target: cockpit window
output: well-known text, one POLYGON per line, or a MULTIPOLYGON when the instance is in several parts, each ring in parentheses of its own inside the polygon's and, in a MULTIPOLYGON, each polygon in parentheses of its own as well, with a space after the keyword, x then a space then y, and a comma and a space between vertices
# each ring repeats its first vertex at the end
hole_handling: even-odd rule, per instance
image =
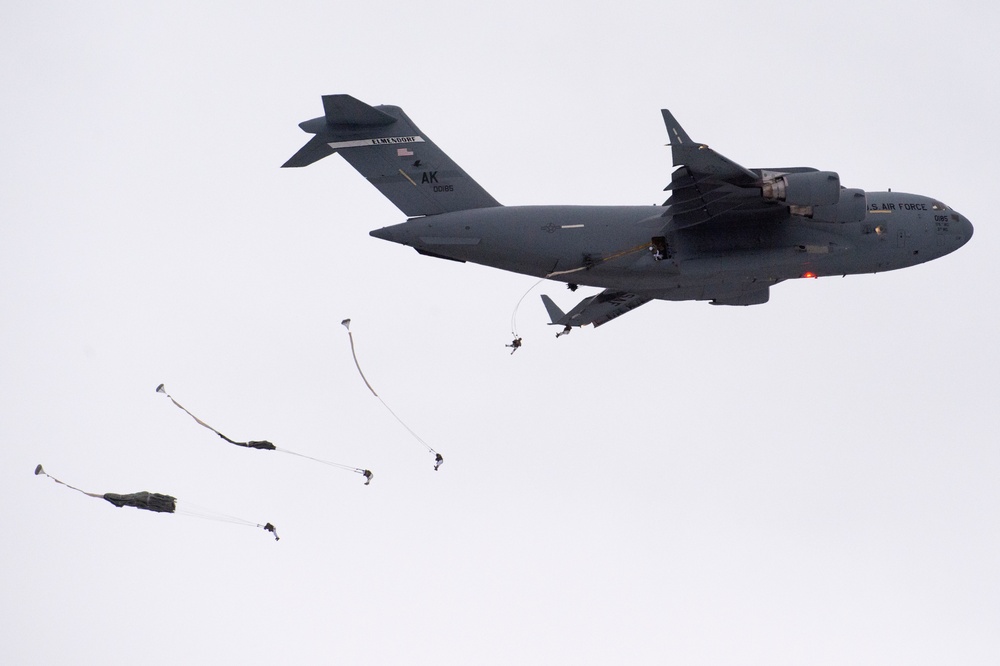
POLYGON ((941 211, 950 210, 948 206, 940 202, 935 200, 936 201, 932 201, 931 209, 937 211, 941 211))

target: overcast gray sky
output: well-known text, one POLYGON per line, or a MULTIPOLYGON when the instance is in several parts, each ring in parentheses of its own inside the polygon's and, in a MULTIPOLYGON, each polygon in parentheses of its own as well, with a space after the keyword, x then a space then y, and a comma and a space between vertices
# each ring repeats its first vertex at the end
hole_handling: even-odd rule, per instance
POLYGON ((0 661, 7 663, 273 663, 996 664, 1000 659, 1000 458, 994 424, 998 393, 996 188, 998 8, 985 2, 423 3, 385 2, 9 3, 0 9, 0 177, 0 503, 2 507, 0 661), (747 167, 807 165, 839 172, 844 186, 932 195, 964 213, 977 228, 972 243, 944 259, 895 273, 783 283, 764 307, 714 308, 702 303, 652 303, 604 327, 555 340, 537 294, 569 307, 583 295, 546 283, 528 295, 517 314, 524 349, 508 355, 511 312, 534 278, 428 258, 368 236, 368 230, 402 221, 402 215, 337 155, 305 169, 278 169, 308 138, 296 124, 322 114, 321 94, 338 93, 403 107, 420 128, 502 203, 661 204, 672 167, 659 109, 670 108, 691 136, 747 167), (280 529, 279 544, 257 528, 111 507, 31 475, 35 464, 91 492, 152 490, 280 529), (286 449, 374 470, 375 481, 284 455, 229 447, 153 391, 160 381, 188 408, 235 439, 269 439, 286 449), (351 360, 343 319, 350 316, 365 374, 397 413, 448 460, 435 474, 429 456, 366 391, 351 360))

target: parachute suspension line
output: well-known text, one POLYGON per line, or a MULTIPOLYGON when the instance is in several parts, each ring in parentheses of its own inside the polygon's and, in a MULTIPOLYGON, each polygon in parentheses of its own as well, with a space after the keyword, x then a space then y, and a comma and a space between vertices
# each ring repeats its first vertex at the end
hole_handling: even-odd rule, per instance
POLYGON ((436 454, 437 452, 428 444, 401 419, 385 402, 380 396, 377 396, 385 408, 419 443, 426 447, 429 453, 436 454))
POLYGON ((516 319, 519 308, 521 304, 530 292, 543 282, 545 278, 541 278, 525 291, 513 309, 511 317, 511 331, 512 335, 515 339, 519 337, 517 332, 516 319))
POLYGON ((185 501, 179 504, 175 512, 179 514, 212 521, 234 524, 264 529, 266 531, 272 533, 276 541, 280 539, 273 524, 269 523, 261 524, 221 512, 185 501))
POLYGON ((353 339, 353 335, 350 329, 350 318, 346 318, 341 323, 347 330, 350 341, 352 353, 358 371, 367 387, 371 392, 381 403, 390 414, 422 445, 432 454, 435 456, 435 462, 434 469, 437 470, 443 463, 443 456, 428 444, 400 418, 374 389, 365 377, 358 360, 353 339))
POLYGON ((252 521, 237 517, 186 501, 178 503, 176 513, 202 519, 241 525, 257 527, 264 527, 252 521))
POLYGON ((360 474, 366 478, 365 485, 369 485, 373 477, 373 473, 369 470, 350 466, 321 459, 281 448, 276 448, 277 451, 300 457, 330 466, 360 474))
POLYGON ((281 448, 276 448, 277 451, 314 461, 337 468, 362 474, 364 471, 363 469, 317 458, 281 448))
POLYGON ((277 447, 271 442, 264 440, 259 441, 237 442, 227 437, 197 417, 185 408, 166 392, 164 384, 160 383, 155 392, 164 394, 179 408, 193 418, 196 422, 214 432, 227 442, 241 447, 265 450, 274 450, 304 458, 333 467, 355 472, 366 477, 365 485, 369 485, 373 476, 370 470, 358 468, 317 458, 277 447))
POLYGON ((599 264, 609 261, 641 251, 648 249, 649 243, 642 243, 637 246, 620 251, 596 261, 588 261, 582 266, 572 269, 551 272, 545 275, 546 279, 558 276, 570 274, 590 269, 599 264))

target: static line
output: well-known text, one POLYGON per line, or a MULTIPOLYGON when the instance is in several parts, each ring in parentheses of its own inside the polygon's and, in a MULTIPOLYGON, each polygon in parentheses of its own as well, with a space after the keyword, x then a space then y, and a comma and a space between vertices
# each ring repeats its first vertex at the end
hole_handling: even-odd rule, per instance
POLYGON ((570 274, 585 270, 592 267, 590 266, 582 266, 577 268, 560 271, 557 271, 546 274, 546 279, 558 276, 570 274))
POLYGON ((539 285, 546 278, 541 278, 525 291, 516 304, 511 317, 511 332, 515 339, 518 337, 516 323, 516 317, 520 306, 529 293, 539 285))
POLYGON ((545 278, 550 278, 558 276, 570 274, 592 268, 597 265, 609 261, 640 251, 647 249, 649 245, 648 243, 642 243, 634 247, 624 250, 603 258, 589 265, 586 264, 577 268, 552 272, 545 275, 545 278))

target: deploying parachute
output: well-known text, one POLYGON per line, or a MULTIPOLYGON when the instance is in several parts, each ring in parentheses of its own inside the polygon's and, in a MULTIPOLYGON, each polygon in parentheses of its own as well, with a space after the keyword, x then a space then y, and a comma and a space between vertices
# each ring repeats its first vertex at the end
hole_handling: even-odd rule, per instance
POLYGON ((45 471, 42 465, 38 464, 35 469, 35 475, 44 475, 59 484, 91 497, 103 499, 119 508, 127 506, 150 511, 164 513, 178 513, 261 528, 268 532, 272 533, 276 541, 280 539, 272 523, 260 524, 205 509, 178 509, 178 500, 173 496, 145 491, 126 494, 108 493, 101 494, 88 492, 70 485, 52 476, 45 471))
POLYGON ((151 493, 147 491, 142 491, 135 493, 127 494, 105 493, 102 498, 120 508, 126 506, 158 512, 174 513, 176 509, 176 498, 158 493, 151 493))
POLYGON ((544 277, 533 284, 521 297, 516 304, 512 312, 511 319, 511 333, 513 337, 512 343, 504 346, 512 349, 511 356, 521 347, 523 343, 522 339, 518 333, 516 323, 517 315, 520 305, 532 290, 544 281, 544 277))
POLYGON ((367 387, 371 392, 382 404, 386 409, 410 434, 432 454, 435 456, 434 469, 436 472, 444 462, 443 456, 435 450, 428 444, 401 419, 378 394, 367 380, 362 370, 357 357, 352 333, 350 329, 351 318, 347 318, 341 322, 348 332, 352 354, 357 369, 362 379, 367 387))
POLYGON ((156 392, 166 395, 174 405, 186 413, 199 424, 213 432, 228 443, 238 446, 263 450, 274 450, 304 458, 330 466, 360 474, 366 479, 364 485, 369 485, 373 477, 371 470, 354 467, 317 458, 278 447, 266 440, 241 442, 231 439, 196 416, 180 404, 166 390, 162 383, 156 387, 156 392))

